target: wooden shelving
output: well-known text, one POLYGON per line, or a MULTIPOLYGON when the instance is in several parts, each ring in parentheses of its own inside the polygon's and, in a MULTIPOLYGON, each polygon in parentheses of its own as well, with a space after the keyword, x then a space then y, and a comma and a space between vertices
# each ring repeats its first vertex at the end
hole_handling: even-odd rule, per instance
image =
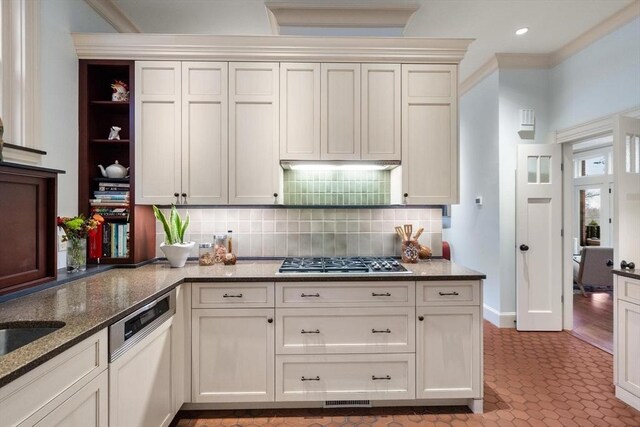
POLYGON ((131 98, 134 93, 134 62, 115 60, 80 60, 79 149, 79 211, 86 214, 92 213, 91 199, 96 198, 94 192, 99 190, 100 184, 109 183, 119 184, 128 183, 130 187, 123 187, 123 191, 129 191, 128 205, 120 206, 129 214, 125 216, 104 215, 106 222, 116 224, 129 223, 128 255, 121 257, 102 256, 98 259, 88 258, 89 262, 95 262, 115 264, 135 264, 155 257, 155 221, 151 206, 135 206, 134 167, 134 103, 132 97, 129 102, 111 101, 112 90, 111 85, 116 79, 128 84, 131 98), (108 167, 116 161, 129 168, 130 178, 104 178, 98 166, 108 167), (107 140, 111 126, 120 126, 120 140, 107 140))

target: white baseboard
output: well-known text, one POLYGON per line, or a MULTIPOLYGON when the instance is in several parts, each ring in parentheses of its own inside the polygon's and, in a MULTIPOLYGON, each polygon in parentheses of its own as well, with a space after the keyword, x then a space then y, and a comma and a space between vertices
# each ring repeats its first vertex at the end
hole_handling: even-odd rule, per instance
POLYGON ((514 312, 499 312, 493 308, 485 304, 483 306, 483 317, 499 328, 515 328, 516 324, 515 325, 516 313, 514 312))

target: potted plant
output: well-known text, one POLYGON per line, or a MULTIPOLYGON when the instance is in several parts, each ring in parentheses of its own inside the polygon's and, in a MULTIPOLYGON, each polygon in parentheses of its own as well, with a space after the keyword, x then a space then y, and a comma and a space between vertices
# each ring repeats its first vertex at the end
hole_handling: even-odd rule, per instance
POLYGON ((86 258, 87 252, 86 245, 86 241, 88 234, 94 231, 104 220, 103 216, 96 214, 88 218, 81 214, 75 217, 57 217, 57 224, 64 232, 63 241, 67 241, 67 271, 71 273, 78 272, 86 271, 86 258))
POLYGON ((163 212, 154 205, 153 208, 155 217, 162 223, 165 234, 165 241, 161 243, 160 247, 169 262, 170 266, 175 268, 184 266, 191 251, 195 245, 195 242, 184 242, 184 235, 189 223, 189 217, 188 212, 184 222, 178 213, 175 205, 172 205, 169 219, 167 219, 163 212))

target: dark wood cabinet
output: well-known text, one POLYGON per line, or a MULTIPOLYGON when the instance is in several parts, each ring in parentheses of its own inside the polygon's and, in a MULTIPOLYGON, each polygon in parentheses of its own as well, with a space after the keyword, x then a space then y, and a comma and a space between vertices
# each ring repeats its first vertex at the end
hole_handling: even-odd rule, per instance
POLYGON ((0 246, 0 294, 13 292, 56 279, 57 267, 56 252, 56 210, 57 176, 60 171, 0 162, 0 235, 2 239, 0 246))
POLYGON ((88 263, 135 264, 155 257, 155 220, 151 206, 135 206, 135 178, 134 86, 134 62, 115 60, 80 60, 79 87, 79 211, 89 215, 98 209, 110 226, 124 225, 128 223, 128 243, 125 250, 114 256, 106 246, 100 258, 88 256, 88 263), (121 200, 111 206, 106 203, 101 206, 95 206, 96 192, 109 184, 116 184, 122 187, 121 193, 128 191, 130 195, 126 204, 121 200), (129 168, 129 177, 119 179, 104 178, 98 166, 106 168, 116 162, 129 168), (111 86, 117 79, 128 84, 130 95, 129 101, 112 101, 112 91, 111 86), (121 127, 119 140, 108 140, 111 126, 121 127), (111 208, 118 208, 126 214, 110 215, 111 208))

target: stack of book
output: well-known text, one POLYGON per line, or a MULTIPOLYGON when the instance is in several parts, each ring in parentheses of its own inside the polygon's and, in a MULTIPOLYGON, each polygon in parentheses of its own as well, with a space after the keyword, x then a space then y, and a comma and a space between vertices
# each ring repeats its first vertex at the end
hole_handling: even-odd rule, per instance
POLYGON ((93 259, 99 259, 103 257, 129 257, 129 228, 130 184, 126 182, 114 182, 106 181, 98 183, 98 188, 94 193, 94 198, 90 200, 92 214, 99 214, 106 220, 96 231, 89 236, 89 257, 93 259))

